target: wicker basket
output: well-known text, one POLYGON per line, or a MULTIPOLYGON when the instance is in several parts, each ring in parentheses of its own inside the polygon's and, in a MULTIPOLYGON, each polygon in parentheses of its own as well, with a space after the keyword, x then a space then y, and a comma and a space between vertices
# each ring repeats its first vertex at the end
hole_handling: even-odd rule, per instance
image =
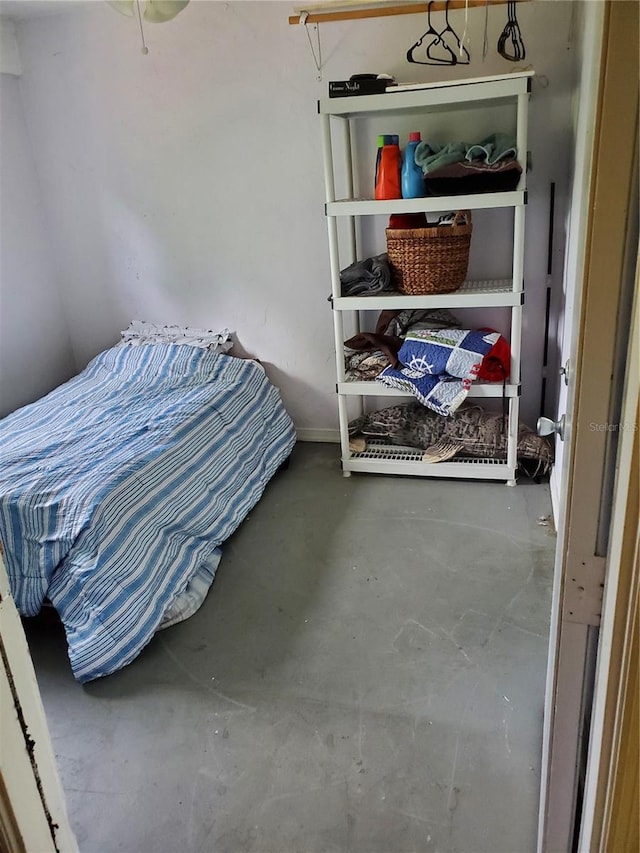
POLYGON ((386 229, 387 253, 392 271, 394 285, 399 292, 414 295, 448 293, 459 289, 467 274, 472 227, 470 210, 456 212, 453 224, 414 229, 386 229))

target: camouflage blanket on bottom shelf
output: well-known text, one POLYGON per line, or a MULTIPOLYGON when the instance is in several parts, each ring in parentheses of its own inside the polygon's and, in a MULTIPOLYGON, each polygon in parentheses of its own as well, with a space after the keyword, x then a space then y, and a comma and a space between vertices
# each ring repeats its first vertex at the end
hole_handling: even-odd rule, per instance
MULTIPOLYGON (((486 413, 480 406, 474 405, 464 407, 447 417, 439 415, 414 401, 365 414, 349 423, 349 434, 353 452, 365 450, 367 438, 387 441, 393 445, 415 447, 425 451, 424 462, 439 462, 459 456, 506 459, 507 451, 507 430, 505 420, 501 414, 486 413)), ((518 431, 517 454, 518 466, 532 478, 549 474, 553 461, 553 448, 549 441, 539 436, 526 425, 520 423, 518 431)))

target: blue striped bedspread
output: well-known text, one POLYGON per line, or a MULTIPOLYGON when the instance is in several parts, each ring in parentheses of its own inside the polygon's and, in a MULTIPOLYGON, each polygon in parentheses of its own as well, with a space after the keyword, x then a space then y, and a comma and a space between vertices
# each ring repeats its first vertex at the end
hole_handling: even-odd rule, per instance
POLYGON ((41 399, 0 420, 0 532, 11 588, 19 611, 24 615, 37 615, 45 596, 54 604, 65 627, 73 673, 78 680, 87 681, 113 672, 132 661, 159 628, 163 615, 202 567, 217 565, 218 547, 232 534, 260 498, 269 479, 292 450, 296 433, 279 395, 257 363, 189 346, 157 344, 134 347, 118 346, 101 353, 79 375, 41 399))

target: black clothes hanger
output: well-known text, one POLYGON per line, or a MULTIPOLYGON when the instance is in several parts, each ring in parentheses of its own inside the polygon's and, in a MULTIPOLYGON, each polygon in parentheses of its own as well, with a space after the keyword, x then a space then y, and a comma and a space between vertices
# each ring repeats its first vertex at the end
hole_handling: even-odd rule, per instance
POLYGON ((442 38, 440 33, 435 30, 431 22, 431 7, 434 0, 430 0, 427 7, 428 29, 412 47, 408 51, 406 57, 408 62, 416 64, 435 65, 453 65, 457 64, 458 60, 455 54, 442 38), (414 57, 414 51, 421 47, 426 38, 430 37, 425 50, 426 60, 418 59, 414 57), (432 51, 438 47, 443 48, 445 53, 446 58, 439 58, 433 55, 432 51))
POLYGON ((467 49, 462 43, 457 34, 450 25, 448 17, 449 5, 449 0, 446 0, 445 7, 445 19, 446 25, 439 35, 440 39, 446 44, 444 40, 446 36, 450 35, 453 43, 452 51, 456 57, 456 64, 468 65, 470 62, 470 55, 467 49))
POLYGON ((509 0, 508 5, 508 20, 498 40, 497 50, 502 57, 510 61, 514 61, 518 62, 525 59, 526 52, 516 15, 516 4, 515 0, 509 0))

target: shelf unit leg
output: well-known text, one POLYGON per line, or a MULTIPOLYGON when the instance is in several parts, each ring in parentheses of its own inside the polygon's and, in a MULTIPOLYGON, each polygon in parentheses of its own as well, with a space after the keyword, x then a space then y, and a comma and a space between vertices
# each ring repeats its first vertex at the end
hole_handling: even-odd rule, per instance
MULTIPOLYGON (((524 279, 525 206, 521 204, 514 209, 514 220, 513 273, 513 292, 523 291, 524 279)), ((511 308, 511 330, 510 335, 511 357, 511 382, 519 385, 521 380, 522 305, 511 308)), ((517 467, 517 447, 519 427, 519 397, 509 399, 509 418, 507 452, 507 463, 510 468, 515 471, 517 467)), ((521 114, 524 108, 526 116, 526 100, 519 99, 518 104, 519 115, 518 126, 519 151, 526 150, 526 123, 524 127, 524 135, 521 120, 521 114)), ((515 486, 517 482, 513 479, 507 483, 511 486, 515 486)))
MULTIPOLYGON (((346 183, 347 197, 353 198, 355 194, 355 190, 353 178, 355 172, 354 168, 353 149, 351 133, 351 121, 348 119, 344 121, 343 152, 346 164, 346 183)), ((357 258, 355 217, 352 216, 347 218, 348 224, 348 241, 349 263, 355 262, 357 258)))
POLYGON ((511 487, 515 487, 517 484, 515 479, 510 480, 506 481, 506 486, 511 487))
POLYGON ((517 159, 526 170, 527 156, 528 126, 528 118, 529 92, 517 95, 517 115, 516 119, 517 129, 516 141, 517 153, 517 159))
MULTIPOLYGON (((322 119, 326 202, 335 201, 335 177, 333 167, 332 143, 330 117, 323 114, 322 119)), ((338 234, 336 218, 332 216, 327 216, 332 292, 334 299, 341 295, 340 267, 338 234)), ((344 382, 345 378, 344 360, 342 356, 344 343, 344 326, 341 312, 334 310, 333 317, 335 350, 337 357, 337 382, 344 382)), ((338 406, 341 452, 342 460, 350 459, 348 424, 349 420, 348 407, 346 398, 338 394, 338 406)), ((351 140, 349 123, 345 122, 343 126, 344 132, 343 136, 344 152, 349 164, 351 164, 351 140)), ((351 221, 351 254, 355 260, 355 232, 352 217, 351 221)), ((350 476, 350 471, 343 471, 344 476, 350 476)))
POLYGON ((349 419, 348 417, 347 402, 344 396, 338 394, 338 403, 339 421, 340 433, 341 455, 343 460, 350 459, 350 454, 349 444, 348 423, 349 419))

